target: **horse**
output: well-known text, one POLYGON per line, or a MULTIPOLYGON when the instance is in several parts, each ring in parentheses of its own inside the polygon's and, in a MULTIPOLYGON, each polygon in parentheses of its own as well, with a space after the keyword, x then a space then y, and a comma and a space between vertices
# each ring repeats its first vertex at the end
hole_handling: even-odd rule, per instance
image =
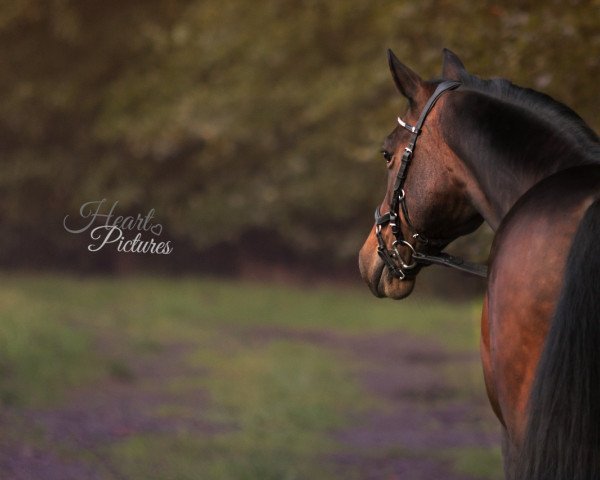
POLYGON ((402 299, 411 293, 421 269, 436 262, 460 267, 464 262, 445 255, 443 249, 456 238, 471 233, 486 221, 495 233, 488 261, 487 285, 482 308, 480 350, 485 386, 490 404, 501 425, 505 478, 519 480, 589 480, 600 478, 600 138, 573 110, 547 95, 500 78, 483 79, 469 73, 457 55, 444 48, 441 78, 425 81, 388 50, 388 64, 397 90, 408 100, 408 110, 383 143, 382 154, 388 173, 387 191, 375 214, 375 223, 359 253, 359 271, 375 296, 402 299))

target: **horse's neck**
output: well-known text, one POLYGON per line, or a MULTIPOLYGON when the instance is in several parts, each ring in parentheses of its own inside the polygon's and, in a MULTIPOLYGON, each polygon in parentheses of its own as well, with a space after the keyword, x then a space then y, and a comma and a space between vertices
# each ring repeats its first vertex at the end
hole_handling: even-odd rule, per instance
MULTIPOLYGON (((467 192, 471 201, 489 225, 495 230, 513 205, 526 191, 543 179, 561 170, 578 165, 600 162, 600 158, 591 159, 588 153, 570 134, 557 131, 551 123, 539 119, 513 106, 503 109, 496 108, 498 105, 482 105, 480 100, 472 105, 462 105, 462 109, 457 110, 449 135, 447 130, 446 135, 448 143, 465 167, 464 171, 467 178, 461 180, 467 187, 467 192)), ((494 104, 495 99, 488 103, 494 104)))

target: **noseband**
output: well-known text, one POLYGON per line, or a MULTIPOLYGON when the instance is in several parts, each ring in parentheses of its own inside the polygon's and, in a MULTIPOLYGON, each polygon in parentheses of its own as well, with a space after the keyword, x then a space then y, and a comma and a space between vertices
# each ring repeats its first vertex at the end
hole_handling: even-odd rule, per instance
POLYGON ((415 126, 409 125, 398 117, 398 124, 412 133, 410 141, 404 150, 400 167, 395 182, 388 213, 382 214, 378 206, 375 211, 375 231, 378 244, 377 252, 393 276, 402 280, 419 264, 429 265, 433 263, 455 268, 485 277, 488 269, 484 266, 472 264, 461 259, 445 253, 435 256, 417 252, 412 244, 404 238, 399 222, 399 212, 401 207, 406 223, 414 233, 412 238, 425 245, 437 246, 441 248, 447 244, 447 240, 437 240, 429 239, 422 234, 417 232, 411 222, 407 207, 404 186, 417 141, 423 125, 427 116, 441 95, 460 86, 460 82, 450 81, 444 81, 439 84, 432 95, 428 100, 415 126), (388 249, 382 234, 382 227, 389 224, 395 238, 391 250, 388 249), (411 257, 408 263, 404 262, 398 248, 403 246, 408 248, 411 257))

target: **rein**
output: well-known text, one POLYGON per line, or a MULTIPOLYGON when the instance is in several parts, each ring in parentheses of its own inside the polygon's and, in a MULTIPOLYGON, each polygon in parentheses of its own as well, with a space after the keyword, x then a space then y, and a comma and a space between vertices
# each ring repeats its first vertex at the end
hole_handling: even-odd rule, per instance
MULTIPOLYGON (((483 277, 487 277, 487 266, 475 264, 443 252, 436 255, 427 255, 416 251, 413 245, 404 238, 399 223, 399 212, 401 207, 407 225, 416 232, 410 218, 406 204, 406 196, 403 189, 418 137, 427 116, 441 95, 460 86, 460 82, 450 81, 444 81, 438 85, 436 89, 425 105, 415 126, 409 125, 400 118, 398 118, 399 125, 411 132, 412 136, 408 144, 405 148, 400 167, 394 185, 394 189, 388 212, 382 215, 378 206, 375 211, 375 225, 378 244, 377 252, 393 276, 402 280, 419 264, 426 265, 435 264, 457 269, 469 273, 483 277), (389 223, 395 239, 390 250, 387 246, 381 232, 383 227, 389 223), (398 248, 403 246, 409 249, 411 256, 408 264, 404 262, 398 248)), ((422 234, 414 232, 413 239, 426 245, 443 246, 446 242, 442 240, 429 239, 422 234)))

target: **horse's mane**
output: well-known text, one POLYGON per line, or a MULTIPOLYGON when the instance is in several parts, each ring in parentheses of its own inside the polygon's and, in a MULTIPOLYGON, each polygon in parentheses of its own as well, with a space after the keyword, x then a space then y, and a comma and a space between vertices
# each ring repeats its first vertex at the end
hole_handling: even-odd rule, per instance
POLYGON ((580 116, 569 107, 545 94, 529 88, 520 87, 507 80, 502 78, 482 79, 464 72, 461 79, 465 89, 475 91, 494 98, 527 111, 532 117, 536 117, 552 126, 553 130, 560 136, 580 147, 584 156, 596 163, 600 161, 600 137, 585 122, 580 116))

